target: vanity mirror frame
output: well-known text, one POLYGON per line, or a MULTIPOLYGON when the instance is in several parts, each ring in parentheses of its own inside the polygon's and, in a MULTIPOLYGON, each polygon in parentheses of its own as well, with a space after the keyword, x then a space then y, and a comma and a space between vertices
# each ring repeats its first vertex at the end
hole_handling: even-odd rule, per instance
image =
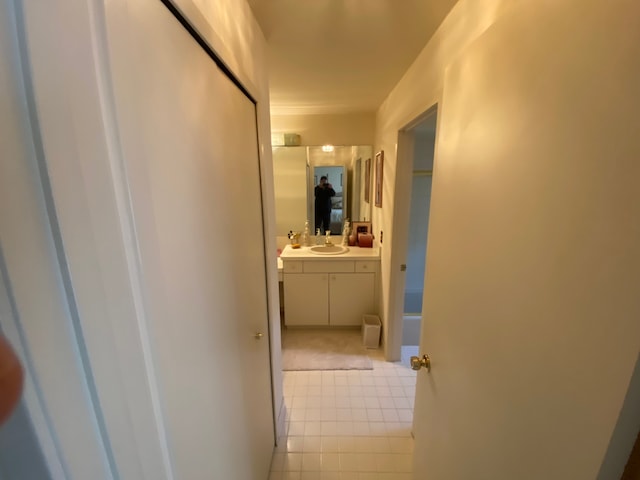
POLYGON ((363 200, 367 203, 371 203, 370 193, 371 189, 371 158, 367 158, 365 162, 364 179, 364 196, 363 200))
POLYGON ((382 207, 383 178, 384 151, 380 150, 375 156, 375 207, 382 207))

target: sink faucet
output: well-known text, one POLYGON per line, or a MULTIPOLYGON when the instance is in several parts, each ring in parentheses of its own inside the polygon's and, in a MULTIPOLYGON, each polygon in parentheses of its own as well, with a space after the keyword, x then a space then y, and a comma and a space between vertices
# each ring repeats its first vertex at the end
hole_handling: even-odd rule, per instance
POLYGON ((324 245, 327 246, 333 246, 333 243, 330 236, 331 235, 331 231, 330 230, 326 230, 325 235, 325 240, 324 245))

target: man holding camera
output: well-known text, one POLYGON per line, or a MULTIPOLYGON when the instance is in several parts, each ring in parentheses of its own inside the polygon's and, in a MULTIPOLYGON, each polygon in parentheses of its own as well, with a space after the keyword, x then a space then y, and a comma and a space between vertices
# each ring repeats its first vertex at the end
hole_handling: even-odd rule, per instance
POLYGON ((331 209, 331 197, 335 196, 335 191, 329 182, 327 176, 322 176, 320 179, 319 185, 315 186, 314 192, 315 196, 315 228, 320 230, 321 233, 325 233, 326 231, 331 229, 330 225, 331 209))

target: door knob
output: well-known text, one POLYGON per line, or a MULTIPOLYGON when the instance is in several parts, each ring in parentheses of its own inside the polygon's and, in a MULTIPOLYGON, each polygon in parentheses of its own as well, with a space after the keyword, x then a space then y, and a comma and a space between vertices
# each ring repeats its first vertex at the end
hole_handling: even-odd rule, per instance
POLYGON ((262 339, 264 335, 262 334, 264 333, 257 332, 257 334, 256 332, 254 336, 255 338, 256 339, 262 339))
POLYGON ((430 372, 431 364, 429 355, 423 355, 422 357, 412 356, 410 360, 411 368, 417 371, 424 367, 427 369, 427 372, 430 372))

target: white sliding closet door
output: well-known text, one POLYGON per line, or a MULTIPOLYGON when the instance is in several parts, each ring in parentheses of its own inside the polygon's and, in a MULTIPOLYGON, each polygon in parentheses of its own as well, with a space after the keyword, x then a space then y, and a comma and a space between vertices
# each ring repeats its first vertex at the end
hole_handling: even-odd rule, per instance
POLYGON ((262 208, 255 106, 222 71, 161 2, 155 0, 128 1, 126 14, 116 3, 107 7, 108 31, 117 112, 141 259, 154 358, 175 479, 267 479, 274 444, 262 208))

